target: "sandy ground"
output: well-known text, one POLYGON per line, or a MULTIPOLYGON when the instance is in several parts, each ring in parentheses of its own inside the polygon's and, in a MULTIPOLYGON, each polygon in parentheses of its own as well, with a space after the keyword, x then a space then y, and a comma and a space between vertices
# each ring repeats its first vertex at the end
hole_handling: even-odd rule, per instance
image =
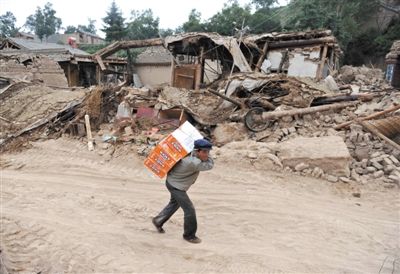
POLYGON ((1 236, 2 266, 7 268, 9 273, 58 273, 207 272, 237 272, 342 273, 387 273, 400 273, 400 259, 393 263, 400 255, 400 206, 398 189, 376 190, 342 184, 332 184, 326 181, 268 171, 257 171, 216 161, 216 169, 202 174, 190 191, 190 195, 196 207, 199 225, 198 236, 204 241, 198 245, 187 243, 182 238, 183 214, 180 210, 165 226, 166 234, 158 234, 152 226, 151 219, 167 202, 169 195, 161 181, 150 177, 142 164, 142 160, 136 157, 129 146, 119 149, 111 160, 108 152, 102 155, 86 151, 86 145, 76 140, 62 138, 35 143, 32 149, 19 153, 1 155, 1 236), (354 191, 362 193, 360 199, 352 196, 354 191))

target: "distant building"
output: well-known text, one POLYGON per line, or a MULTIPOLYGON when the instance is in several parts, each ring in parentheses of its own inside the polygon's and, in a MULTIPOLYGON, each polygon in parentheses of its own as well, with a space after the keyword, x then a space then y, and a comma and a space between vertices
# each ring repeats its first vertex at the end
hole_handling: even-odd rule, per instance
POLYGON ((19 38, 33 41, 40 41, 40 40, 36 35, 28 33, 22 32, 18 32, 15 36, 15 38, 19 38))
POLYGON ((75 39, 76 44, 78 45, 85 44, 95 45, 102 44, 106 44, 105 39, 102 38, 97 35, 90 33, 78 30, 78 31, 74 33, 64 34, 54 34, 46 38, 47 42, 51 43, 68 44, 69 39, 71 38, 75 39))
MULTIPOLYGON (((74 33, 64 34, 53 34, 46 38, 43 38, 43 42, 50 43, 54 43, 59 44, 68 45, 69 40, 74 40, 78 46, 82 44, 93 45, 104 44, 107 42, 102 38, 97 35, 90 33, 78 30, 78 31, 74 33)), ((25 39, 31 41, 42 42, 37 35, 23 32, 18 32, 13 38, 25 39)))
MULTIPOLYGON (((159 85, 171 83, 172 63, 172 54, 166 49, 162 46, 154 46, 152 47, 147 47, 142 53, 138 55, 134 63, 135 71, 138 75, 141 81, 145 85, 155 86, 159 85)), ((218 73, 214 72, 218 70, 216 62, 210 60, 206 60, 207 67, 204 71, 205 77, 204 81, 208 84, 218 78, 218 73)), ((180 64, 186 64, 190 63, 187 57, 183 55, 179 57, 180 64)))
MULTIPOLYGON (((29 39, 30 40, 19 38, 8 38, 0 43, 0 56, 8 56, 12 57, 19 56, 24 56, 24 60, 31 60, 33 63, 36 56, 44 60, 50 60, 42 63, 41 69, 55 78, 55 75, 59 75, 59 72, 62 71, 66 80, 65 85, 72 86, 89 86, 97 83, 96 76, 96 64, 91 60, 91 55, 84 51, 67 45, 62 45, 54 43, 43 43, 29 39), (49 63, 53 60, 53 64, 49 63), (46 57, 44 59, 40 56, 46 57)), ((64 82, 59 76, 53 85, 57 85, 57 81, 64 82)), ((11 69, 8 73, 13 73, 11 69)), ((45 78, 52 78, 46 76, 45 78)))
POLYGON ((170 82, 171 78, 171 55, 168 50, 163 47, 147 47, 145 51, 138 55, 134 63, 135 71, 138 75, 141 81, 144 85, 148 85, 153 86, 170 82))
MULTIPOLYGON (((57 43, 42 42, 30 39, 20 38, 8 38, 0 41, 0 59, 15 58, 23 60, 23 64, 35 63, 34 58, 46 59, 42 67, 47 74, 51 74, 54 72, 60 73, 58 67, 60 67, 64 73, 67 80, 68 86, 88 86, 95 85, 101 82, 102 76, 114 73, 113 69, 118 66, 123 68, 126 72, 126 60, 122 58, 114 58, 110 57, 103 60, 105 64, 109 65, 110 69, 102 74, 99 71, 98 64, 94 62, 92 55, 75 47, 57 43), (51 60, 56 66, 50 64, 47 59, 51 60), (48 71, 45 70, 47 66, 48 71)), ((4 68, 7 72, 13 73, 13 71, 4 68)))

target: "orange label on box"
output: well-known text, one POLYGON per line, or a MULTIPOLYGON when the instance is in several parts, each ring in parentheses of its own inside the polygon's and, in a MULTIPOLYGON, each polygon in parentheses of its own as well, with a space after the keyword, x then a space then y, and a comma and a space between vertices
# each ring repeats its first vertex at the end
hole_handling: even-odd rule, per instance
POLYGON ((188 154, 188 153, 182 146, 177 139, 170 135, 158 144, 151 152, 145 161, 144 164, 148 169, 161 178, 165 177, 168 172, 177 162, 188 154))
POLYGON ((203 138, 201 134, 187 121, 183 124, 176 130, 160 141, 158 145, 154 148, 146 159, 144 165, 151 171, 160 178, 164 178, 167 174, 179 160, 186 156, 188 153, 192 151, 193 147, 194 140, 203 138))
POLYGON ((148 159, 145 160, 144 165, 151 171, 159 177, 162 178, 166 176, 167 171, 164 169, 162 167, 152 160, 148 158, 148 159))
POLYGON ((172 168, 176 162, 171 156, 171 155, 162 149, 161 146, 156 146, 152 152, 148 157, 148 158, 152 160, 162 167, 163 168, 172 168))
POLYGON ((168 135, 167 138, 166 138, 159 143, 159 144, 171 157, 177 161, 181 159, 187 155, 188 153, 182 146, 176 138, 171 135, 168 135))

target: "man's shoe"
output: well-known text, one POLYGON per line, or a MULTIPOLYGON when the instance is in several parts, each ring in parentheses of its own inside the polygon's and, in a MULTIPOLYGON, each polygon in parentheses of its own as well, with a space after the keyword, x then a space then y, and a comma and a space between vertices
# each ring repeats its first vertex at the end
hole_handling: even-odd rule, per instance
POLYGON ((196 244, 197 244, 201 243, 201 239, 195 236, 196 237, 190 238, 186 238, 184 237, 185 240, 191 243, 196 244))
POLYGON ((165 233, 165 230, 161 227, 163 226, 158 225, 155 220, 155 218, 153 218, 152 221, 153 224, 159 233, 165 233))

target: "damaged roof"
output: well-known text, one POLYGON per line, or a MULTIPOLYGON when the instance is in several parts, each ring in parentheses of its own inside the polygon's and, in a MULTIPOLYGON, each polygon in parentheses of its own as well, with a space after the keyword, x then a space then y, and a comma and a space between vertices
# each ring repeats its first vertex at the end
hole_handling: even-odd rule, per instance
POLYGON ((314 45, 317 44, 329 43, 333 45, 336 50, 340 52, 340 49, 336 39, 331 30, 308 30, 310 31, 292 32, 278 32, 266 33, 254 35, 249 35, 244 38, 244 43, 248 44, 249 43, 260 45, 268 41, 268 49, 277 48, 294 47, 314 45))
POLYGON ((234 65, 238 67, 241 72, 250 72, 251 68, 248 63, 242 51, 236 38, 227 36, 222 36, 216 33, 190 32, 192 33, 184 33, 176 35, 165 37, 165 44, 168 45, 168 49, 172 51, 173 53, 195 55, 199 55, 201 51, 201 47, 207 53, 220 46, 224 48, 229 52, 232 57, 234 65))
POLYGON ((171 54, 168 50, 161 46, 152 46, 154 47, 149 47, 144 51, 138 55, 135 61, 136 64, 170 64, 171 62, 171 54))
POLYGON ((73 48, 67 45, 62 45, 54 43, 43 43, 25 39, 19 38, 8 38, 4 40, 0 46, 0 50, 8 50, 5 46, 7 42, 15 46, 17 48, 12 48, 9 50, 14 50, 17 49, 26 51, 39 52, 61 52, 66 51, 73 55, 85 55, 89 56, 90 54, 82 50, 75 48, 73 48))

